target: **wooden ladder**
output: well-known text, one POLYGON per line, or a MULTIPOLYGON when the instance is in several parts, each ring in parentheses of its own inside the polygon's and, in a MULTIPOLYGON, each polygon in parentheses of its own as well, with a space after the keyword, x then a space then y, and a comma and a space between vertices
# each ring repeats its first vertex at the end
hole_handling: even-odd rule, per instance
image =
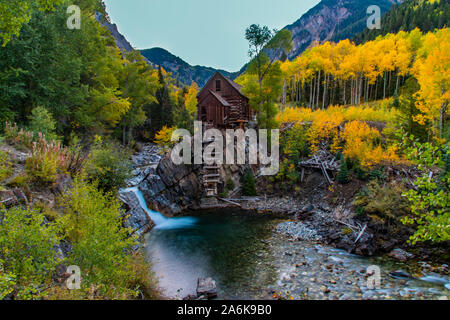
POLYGON ((218 185, 220 182, 220 167, 216 164, 212 165, 204 165, 203 170, 203 181, 206 192, 206 196, 209 197, 214 197, 218 195, 218 185))
MULTIPOLYGON (((220 166, 216 163, 212 164, 204 164, 203 167, 203 173, 202 171, 203 178, 203 182, 207 197, 214 197, 218 196, 218 185, 221 181, 220 168, 220 166)), ((204 148, 210 143, 214 141, 207 141, 209 142, 204 142, 204 148)))

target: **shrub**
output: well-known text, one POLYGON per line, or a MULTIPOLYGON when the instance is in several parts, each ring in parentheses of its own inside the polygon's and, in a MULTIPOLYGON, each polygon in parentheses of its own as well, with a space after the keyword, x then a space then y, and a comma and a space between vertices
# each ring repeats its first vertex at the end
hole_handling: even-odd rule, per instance
POLYGON ((68 158, 68 165, 67 169, 70 174, 74 177, 81 173, 82 170, 89 154, 88 150, 81 144, 80 139, 76 135, 72 133, 69 139, 69 143, 67 148, 68 158))
POLYGON ((297 124, 292 128, 285 131, 281 138, 281 145, 282 153, 286 156, 293 160, 298 161, 301 156, 305 156, 309 154, 308 143, 307 138, 308 138, 307 134, 307 130, 301 125, 297 124))
POLYGON ((342 154, 340 161, 340 168, 337 177, 337 181, 341 184, 345 184, 349 182, 350 182, 349 173, 347 162, 347 161, 343 155, 342 154))
POLYGON ((243 177, 243 195, 246 196, 255 196, 257 195, 255 178, 251 170, 247 170, 247 171, 243 177))
POLYGON ((343 153, 348 157, 359 161, 363 167, 369 167, 382 163, 380 162, 398 161, 399 159, 396 153, 396 148, 392 146, 384 150, 381 145, 381 134, 377 129, 369 127, 366 123, 358 121, 353 121, 346 124, 344 133, 341 136, 345 143, 344 149, 343 153))
POLYGON ((11 292, 16 299, 32 299, 42 297, 43 293, 41 289, 45 286, 51 283, 51 278, 57 265, 61 263, 57 256, 57 251, 53 248, 60 243, 59 230, 58 225, 44 223, 44 215, 36 210, 24 210, 20 208, 13 208, 7 211, 5 210, 0 211, 0 215, 4 217, 0 227, 0 257, 2 257, 2 272, 3 276, 0 274, 0 295, 6 291, 11 292), (5 277, 10 279, 5 285, 5 277), (7 291, 1 286, 7 286, 7 291), (1 278, 3 277, 3 285, 1 278))
POLYGON ((382 184, 382 185, 375 181, 369 183, 366 189, 362 190, 355 199, 354 205, 361 208, 364 213, 370 215, 374 215, 382 219, 386 219, 390 222, 395 221, 400 221, 401 218, 409 213, 409 209, 407 199, 401 195, 406 189, 403 185, 395 182, 388 184, 382 184))
POLYGON ((282 123, 303 122, 314 122, 318 117, 322 117, 325 114, 330 117, 338 116, 344 121, 349 121, 356 120, 365 121, 388 122, 397 117, 399 113, 397 109, 391 108, 392 103, 392 99, 385 99, 387 100, 377 101, 359 106, 352 106, 348 107, 342 106, 331 106, 324 110, 317 110, 313 111, 308 108, 294 108, 290 107, 286 108, 277 115, 277 121, 282 123))
POLYGON ((236 187, 234 181, 230 178, 229 178, 226 183, 226 188, 231 191, 233 191, 235 188, 236 187))
POLYGON ((1 151, 0 149, 0 183, 2 182, 10 176, 12 172, 12 166, 11 162, 9 158, 9 154, 5 151, 1 151))
POLYGON ((33 109, 31 114, 29 118, 30 122, 29 128, 33 133, 36 139, 40 133, 44 135, 49 140, 59 140, 55 133, 56 127, 56 123, 52 115, 46 108, 42 107, 37 107, 33 109))
POLYGON ((295 163, 297 163, 298 162, 293 160, 286 158, 280 163, 279 173, 274 177, 273 183, 275 181, 281 181, 286 184, 293 184, 297 183, 300 179, 300 175, 296 167, 295 163))
POLYGON ((68 164, 67 149, 63 147, 60 142, 49 142, 40 134, 37 142, 33 143, 32 155, 27 159, 25 168, 28 176, 35 182, 45 184, 51 184, 55 182, 57 178, 58 171, 63 173, 67 171, 68 164))
POLYGON ((88 183, 79 178, 75 178, 73 190, 61 197, 60 202, 65 215, 60 218, 60 222, 66 235, 73 245, 73 250, 68 259, 71 264, 78 265, 81 269, 83 278, 81 289, 85 296, 92 294, 91 289, 95 288, 95 298, 116 299, 128 299, 137 297, 141 289, 150 290, 154 289, 152 284, 154 280, 146 270, 143 274, 135 274, 136 271, 143 272, 148 266, 142 257, 137 257, 130 254, 132 249, 137 243, 137 239, 130 236, 131 230, 123 228, 123 214, 119 201, 111 194, 105 194, 98 190, 96 185, 88 183))
POLYGON ((21 128, 18 127, 17 124, 12 124, 7 122, 5 125, 5 136, 7 143, 8 143, 15 146, 20 149, 25 149, 30 148, 32 147, 33 139, 33 133, 31 132, 26 131, 21 128))
POLYGON ((164 126, 160 131, 156 133, 154 140, 157 145, 163 148, 163 152, 165 153, 169 151, 169 150, 173 145, 174 144, 171 139, 172 139, 172 135, 176 128, 170 128, 166 126, 164 126))
POLYGON ((7 186, 9 187, 16 188, 22 188, 26 185, 28 181, 28 177, 25 175, 16 175, 12 180, 8 182, 7 186))
POLYGON ((100 139, 92 148, 85 165, 86 172, 88 177, 91 182, 96 182, 99 188, 105 192, 114 191, 126 186, 126 181, 131 177, 132 165, 130 158, 131 156, 130 152, 126 149, 112 142, 102 142, 100 139))
POLYGON ((448 210, 450 203, 449 191, 450 189, 450 173, 448 170, 448 159, 450 152, 450 145, 448 142, 441 146, 436 146, 429 143, 420 143, 412 138, 408 139, 413 142, 407 151, 408 158, 414 160, 423 174, 414 182, 415 188, 408 191, 403 194, 408 200, 412 213, 411 217, 405 217, 402 222, 409 225, 415 225, 417 229, 416 233, 409 239, 413 244, 426 241, 439 242, 450 241, 450 211, 448 210), (441 174, 437 177, 433 179, 431 174, 437 166, 441 167, 441 174))

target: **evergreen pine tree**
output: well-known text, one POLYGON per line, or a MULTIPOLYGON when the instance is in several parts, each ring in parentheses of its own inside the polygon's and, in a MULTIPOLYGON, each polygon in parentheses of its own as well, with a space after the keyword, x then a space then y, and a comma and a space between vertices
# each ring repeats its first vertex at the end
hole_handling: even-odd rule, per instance
POLYGON ((345 184, 349 182, 349 172, 347 162, 344 156, 342 154, 340 161, 340 169, 337 176, 337 179, 340 184, 345 184))
POLYGON ((160 66, 158 71, 160 87, 157 91, 155 95, 157 102, 150 105, 148 115, 150 119, 150 128, 147 128, 147 130, 154 134, 155 133, 162 129, 163 126, 172 127, 174 123, 172 105, 170 100, 169 91, 160 66))
POLYGON ((255 196, 257 195, 255 178, 251 170, 247 170, 243 178, 243 195, 246 196, 255 196))

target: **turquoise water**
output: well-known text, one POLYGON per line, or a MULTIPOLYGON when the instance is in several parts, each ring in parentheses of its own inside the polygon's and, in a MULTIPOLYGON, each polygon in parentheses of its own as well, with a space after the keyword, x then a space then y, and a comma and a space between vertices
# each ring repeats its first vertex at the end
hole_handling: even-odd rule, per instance
POLYGON ((183 297, 195 292, 198 277, 211 277, 218 282, 219 293, 222 298, 250 298, 261 293, 261 288, 275 283, 277 277, 276 266, 271 259, 259 259, 263 256, 270 257, 269 246, 263 241, 270 238, 273 225, 268 220, 235 211, 206 212, 191 218, 196 223, 180 228, 164 229, 158 228, 151 231, 146 240, 148 254, 154 264, 154 270, 160 277, 160 284, 167 295, 183 297))
POLYGON ((154 229, 164 230, 177 229, 188 228, 196 224, 197 219, 192 217, 168 218, 164 216, 160 213, 156 211, 149 209, 144 197, 143 193, 136 187, 128 189, 124 191, 130 191, 135 193, 140 205, 147 213, 155 224, 156 225, 154 229))
POLYGON ((300 241, 292 241, 275 232, 275 227, 279 222, 253 214, 234 210, 220 210, 195 214, 190 217, 167 219, 150 232, 146 238, 147 255, 153 264, 153 270, 160 279, 160 286, 167 297, 180 298, 195 293, 198 277, 211 277, 216 281, 220 299, 271 299, 274 293, 295 299, 438 299, 448 296, 449 276, 424 274, 422 279, 395 279, 389 276, 389 272, 401 269, 407 270, 408 265, 385 258, 366 258, 350 254, 344 251, 315 243, 300 241), (367 285, 366 269, 374 265, 379 266, 381 271, 381 287, 376 290, 368 290, 367 285))

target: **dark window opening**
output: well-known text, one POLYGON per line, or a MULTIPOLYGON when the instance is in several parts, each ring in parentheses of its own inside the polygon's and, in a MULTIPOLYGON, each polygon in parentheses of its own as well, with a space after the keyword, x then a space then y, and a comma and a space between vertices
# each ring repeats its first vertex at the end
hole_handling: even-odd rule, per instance
POLYGON ((221 91, 221 81, 220 80, 216 80, 216 91, 221 91))

